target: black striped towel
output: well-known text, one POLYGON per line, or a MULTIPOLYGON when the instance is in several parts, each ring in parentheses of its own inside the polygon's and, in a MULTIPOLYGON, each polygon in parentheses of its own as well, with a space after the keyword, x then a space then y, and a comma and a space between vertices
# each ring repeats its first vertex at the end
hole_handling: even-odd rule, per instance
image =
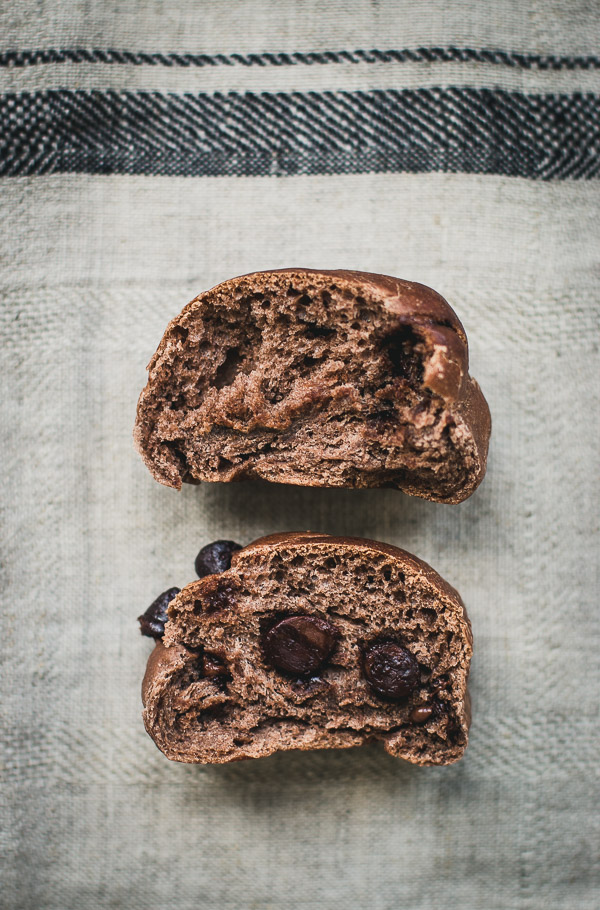
POLYGON ((0 6, 0 167, 2 294, 0 490, 4 509, 1 553, 3 708, 0 808, 4 860, 0 903, 12 910, 365 910, 597 910, 598 720, 598 482, 600 175, 600 7, 589 0, 427 0, 12 0, 0 6), (469 334, 472 370, 490 402, 494 423, 488 475, 477 493, 461 506, 438 506, 389 491, 322 491, 247 484, 188 486, 179 494, 155 484, 132 448, 131 429, 147 363, 168 321, 196 292, 252 269, 298 266, 379 271, 432 285, 454 305, 469 334), (467 756, 455 768, 406 768, 374 747, 335 753, 297 753, 217 769, 171 765, 156 750, 141 726, 139 688, 149 648, 134 620, 161 590, 190 581, 199 546, 219 537, 247 542, 263 533, 304 528, 378 538, 407 548, 429 561, 461 591, 474 625, 473 728, 467 756))

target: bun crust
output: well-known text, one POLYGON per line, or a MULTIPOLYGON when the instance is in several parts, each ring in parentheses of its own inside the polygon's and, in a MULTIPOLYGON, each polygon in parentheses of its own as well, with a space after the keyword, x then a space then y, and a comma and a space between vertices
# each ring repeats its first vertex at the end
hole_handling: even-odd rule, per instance
POLYGON ((231 481, 256 477, 275 482, 326 487, 392 487, 439 502, 459 502, 470 496, 484 477, 491 424, 488 406, 477 383, 469 376, 467 339, 463 327, 448 303, 436 292, 420 284, 363 272, 286 269, 236 277, 196 297, 168 326, 150 365, 148 382, 139 399, 134 436, 137 448, 156 480, 179 489, 182 482, 231 481))
POLYGON ((230 569, 189 584, 171 602, 163 643, 159 641, 149 659, 143 684, 144 720, 147 731, 167 757, 180 762, 219 763, 268 755, 279 750, 348 747, 379 739, 388 753, 417 764, 448 764, 460 759, 467 745, 470 711, 467 682, 472 649, 471 627, 460 595, 428 565, 402 550, 386 544, 355 538, 341 538, 307 532, 265 537, 234 553, 230 569))

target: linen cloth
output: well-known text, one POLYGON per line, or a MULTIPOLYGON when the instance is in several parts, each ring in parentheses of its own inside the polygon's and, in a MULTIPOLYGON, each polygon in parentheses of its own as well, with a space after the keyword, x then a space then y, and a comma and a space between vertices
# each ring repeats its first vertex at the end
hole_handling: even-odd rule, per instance
POLYGON ((596 908, 598 904, 598 386, 600 106, 599 7, 593 2, 319 2, 195 2, 14 0, 0 9, 0 171, 2 254, 2 781, 2 907, 27 910, 278 908, 313 910, 596 908), (472 498, 457 507, 432 504, 392 491, 315 490, 251 484, 187 486, 179 493, 155 484, 132 447, 131 432, 146 365, 169 319, 200 290, 245 271, 296 265, 381 272, 429 284, 446 296, 467 328, 473 373, 489 401, 494 421, 488 475, 472 498), (163 589, 192 581, 196 550, 218 536, 246 542, 268 532, 309 529, 377 538, 404 547, 428 561, 462 593, 474 626, 473 724, 466 758, 453 767, 420 769, 390 758, 376 745, 344 751, 285 754, 219 768, 170 764, 143 731, 139 689, 151 642, 140 637, 135 618, 163 589))

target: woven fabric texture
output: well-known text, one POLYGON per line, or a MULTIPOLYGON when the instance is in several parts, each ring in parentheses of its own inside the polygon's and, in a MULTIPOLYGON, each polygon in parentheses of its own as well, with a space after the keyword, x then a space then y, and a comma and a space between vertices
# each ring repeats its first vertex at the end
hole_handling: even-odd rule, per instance
POLYGON ((242 0, 238 2, 15 0, 0 9, 0 139, 2 343, 2 753, 0 906, 13 910, 215 910, 360 910, 480 910, 596 910, 600 883, 598 780, 598 575, 600 80, 598 4, 583 0, 464 2, 242 0), (169 319, 199 291, 247 270, 293 266, 368 269, 422 282, 443 293, 469 333, 472 374, 480 381, 494 417, 488 476, 472 498, 457 507, 433 504, 390 491, 315 490, 251 484, 187 486, 179 493, 155 484, 132 447, 132 426, 146 366, 169 319), (170 764, 144 733, 139 688, 151 643, 139 635, 136 618, 163 589, 193 580, 193 560, 200 546, 220 536, 246 543, 263 533, 307 529, 377 538, 402 546, 428 561, 462 593, 474 626, 473 725, 466 758, 450 768, 418 769, 388 757, 376 745, 341 752, 293 753, 218 768, 170 764))

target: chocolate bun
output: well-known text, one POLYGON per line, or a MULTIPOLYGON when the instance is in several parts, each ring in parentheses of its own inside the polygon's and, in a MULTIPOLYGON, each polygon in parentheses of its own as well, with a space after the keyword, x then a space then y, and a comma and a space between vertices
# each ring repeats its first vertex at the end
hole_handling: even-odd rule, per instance
POLYGON ((268 755, 276 751, 357 746, 369 740, 381 740, 386 751, 416 764, 448 764, 460 759, 466 747, 470 717, 467 681, 472 650, 471 627, 458 593, 425 563, 396 547, 357 538, 338 538, 309 533, 267 536, 233 554, 230 569, 189 584, 169 604, 163 642, 158 641, 149 659, 143 684, 144 720, 147 731, 167 757, 180 762, 219 763, 268 755))
POLYGON ((230 481, 256 477, 275 482, 325 487, 392 487, 438 502, 457 503, 469 497, 484 477, 491 422, 489 410, 477 383, 468 375, 468 347, 464 328, 441 295, 419 284, 361 272, 290 269, 246 275, 225 282, 195 298, 168 326, 149 367, 149 380, 139 399, 134 435, 137 447, 155 479, 178 489, 183 482, 230 481))

